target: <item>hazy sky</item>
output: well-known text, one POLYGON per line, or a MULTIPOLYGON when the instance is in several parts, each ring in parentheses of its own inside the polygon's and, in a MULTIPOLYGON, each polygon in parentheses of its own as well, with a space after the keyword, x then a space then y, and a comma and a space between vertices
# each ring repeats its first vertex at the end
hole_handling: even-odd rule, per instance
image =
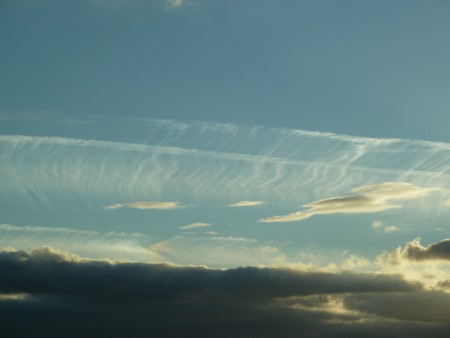
POLYGON ((448 238, 450 210, 450 21, 449 1, 225 0, 6 0, 0 2, 0 266, 0 316, 9 324, 0 328, 1 337, 79 337, 87 328, 93 336, 168 337, 337 337, 377 337, 387 330, 395 337, 448 337, 450 330, 450 242, 448 238))

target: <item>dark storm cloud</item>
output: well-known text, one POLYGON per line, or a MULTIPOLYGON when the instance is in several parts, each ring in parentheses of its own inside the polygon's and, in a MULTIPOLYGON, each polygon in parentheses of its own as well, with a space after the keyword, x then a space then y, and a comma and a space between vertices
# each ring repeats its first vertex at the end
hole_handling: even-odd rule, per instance
POLYGON ((448 327, 440 325, 426 326, 420 323, 400 323, 363 321, 367 308, 353 300, 345 301, 346 297, 361 294, 366 295, 413 294, 422 293, 421 285, 408 282, 398 276, 367 274, 314 272, 250 267, 224 270, 214 270, 198 267, 180 267, 161 265, 84 260, 72 255, 49 248, 41 248, 30 253, 11 250, 0 252, 0 337, 239 337, 361 337, 378 337, 388 329, 392 337, 417 337, 431 334, 435 337, 445 337, 448 327), (349 308, 362 311, 344 312, 334 311, 332 307, 334 298, 344 300, 349 308), (17 300, 12 299, 15 293, 22 296, 17 300))

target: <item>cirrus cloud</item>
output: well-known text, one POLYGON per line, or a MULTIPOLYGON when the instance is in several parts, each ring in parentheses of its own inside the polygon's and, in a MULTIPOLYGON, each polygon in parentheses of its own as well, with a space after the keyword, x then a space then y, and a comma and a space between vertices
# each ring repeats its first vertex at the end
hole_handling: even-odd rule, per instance
POLYGON ((126 207, 136 209, 146 210, 147 209, 167 210, 174 209, 182 208, 185 207, 178 202, 174 202, 170 201, 171 202, 149 201, 139 201, 141 202, 136 202, 122 203, 109 205, 104 207, 104 209, 116 209, 126 207))
POLYGON ((245 200, 247 201, 241 201, 229 204, 226 206, 233 207, 244 207, 257 206, 265 204, 265 202, 261 201, 249 201, 245 200))
POLYGON ((212 225, 210 223, 206 223, 198 222, 197 223, 187 224, 189 225, 180 226, 177 228, 185 230, 197 228, 204 227, 208 227, 212 225))

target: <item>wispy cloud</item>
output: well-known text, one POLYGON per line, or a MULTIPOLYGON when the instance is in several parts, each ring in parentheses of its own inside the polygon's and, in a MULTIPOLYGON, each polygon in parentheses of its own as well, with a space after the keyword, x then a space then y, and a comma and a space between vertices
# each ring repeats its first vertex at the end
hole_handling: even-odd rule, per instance
MULTIPOLYGON (((138 3, 141 1, 135 0, 91 0, 92 3, 97 6, 104 7, 113 8, 118 5, 123 5, 131 3, 138 3)), ((193 3, 192 0, 159 0, 159 2, 163 4, 164 8, 167 10, 172 10, 193 3)))
POLYGON ((391 225, 389 226, 385 226, 384 228, 384 232, 386 233, 390 233, 395 232, 400 230, 400 228, 396 226, 391 225))
POLYGON ((188 264, 201 265, 217 268, 228 268, 238 266, 286 266, 288 259, 284 253, 276 248, 273 244, 259 241, 253 238, 232 236, 219 236, 215 234, 208 234, 204 236, 177 236, 153 244, 148 248, 154 255, 158 255, 166 260, 175 264, 188 265, 188 264))
POLYGON ((206 227, 208 227, 212 225, 209 223, 204 223, 199 222, 190 224, 186 225, 180 226, 177 228, 185 230, 197 228, 206 227))
POLYGON ((282 216, 275 216, 259 220, 266 223, 278 222, 285 222, 300 221, 316 215, 337 214, 370 213, 375 213, 403 207, 398 204, 393 204, 392 201, 409 200, 425 196, 430 192, 440 190, 433 188, 422 188, 406 182, 384 182, 386 183, 376 184, 360 187, 352 190, 352 194, 344 197, 335 197, 314 202, 303 205, 309 209, 282 216))
POLYGON ((166 210, 183 208, 185 207, 178 202, 170 202, 148 201, 142 201, 140 202, 132 202, 128 203, 116 204, 109 205, 104 207, 104 209, 116 209, 126 207, 136 209, 140 209, 144 210, 149 209, 166 210))
MULTIPOLYGON (((118 195, 125 201, 186 200, 193 197, 200 202, 213 198, 223 205, 231 201, 251 201, 282 202, 286 207, 294 208, 309 201, 319 201, 327 196, 341 196, 352 188, 375 182, 389 182, 406 181, 419 186, 437 186, 450 190, 449 161, 450 145, 418 141, 362 138, 308 131, 207 123, 138 119, 85 119, 78 126, 73 119, 68 123, 74 135, 82 135, 91 139, 73 139, 57 137, 0 136, 0 183, 4 189, 0 190, 0 198, 7 201, 13 199, 23 204, 30 204, 53 208, 63 207, 99 207, 107 203, 115 203, 118 195), (102 141, 94 139, 99 135, 86 133, 101 127, 118 133, 125 126, 133 131, 125 142, 102 141)), ((46 125, 59 128, 51 118, 43 119, 46 125)))
POLYGON ((33 225, 20 226, 9 224, 0 224, 0 248, 11 246, 23 250, 29 250, 36 247, 49 245, 58 248, 62 248, 87 257, 98 258, 109 258, 121 260, 162 262, 163 260, 160 256, 154 255, 145 247, 151 242, 149 237, 141 233, 127 233, 110 231, 106 232, 76 229, 63 227, 31 226, 33 225))
POLYGON ((158 202, 148 201, 145 201, 141 202, 133 202, 125 204, 130 208, 143 209, 157 209, 161 210, 176 209, 184 207, 178 203, 180 202, 158 202))
POLYGON ((186 0, 165 0, 165 8, 169 10, 175 9, 180 7, 184 5, 189 2, 186 0))
POLYGON ((124 204, 113 204, 111 205, 105 206, 104 209, 110 210, 122 208, 124 207, 124 204))
POLYGON ((226 206, 233 207, 244 207, 257 206, 265 204, 265 202, 259 201, 249 201, 245 200, 247 201, 241 201, 229 204, 226 206))

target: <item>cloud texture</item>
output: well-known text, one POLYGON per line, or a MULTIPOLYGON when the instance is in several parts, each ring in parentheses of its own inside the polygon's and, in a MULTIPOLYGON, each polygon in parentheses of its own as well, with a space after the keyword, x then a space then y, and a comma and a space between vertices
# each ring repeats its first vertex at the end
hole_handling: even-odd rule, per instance
POLYGON ((316 215, 337 214, 374 213, 403 207, 401 205, 392 203, 392 201, 397 201, 413 199, 426 196, 429 192, 437 190, 432 188, 422 188, 406 182, 385 182, 385 183, 370 185, 357 188, 352 190, 352 194, 344 197, 335 197, 321 200, 303 205, 309 209, 282 216, 275 216, 263 219, 260 221, 269 223, 276 222, 283 222, 300 221, 316 215))
MULTIPOLYGON (((214 270, 198 267, 184 267, 158 264, 128 263, 88 260, 72 254, 45 247, 28 253, 11 249, 0 252, 0 294, 11 296, 0 298, 0 316, 6 319, 0 329, 0 333, 21 335, 30 334, 37 337, 75 336, 83 330, 92 329, 96 337, 110 336, 117 337, 129 329, 128 336, 135 337, 150 335, 173 337, 207 337, 213 334, 219 337, 235 336, 240 337, 264 336, 271 337, 291 337, 293 331, 304 337, 331 336, 354 337, 368 332, 379 333, 387 327, 397 333, 394 337, 403 337, 414 332, 411 328, 442 336, 447 324, 444 316, 430 314, 425 317, 426 322, 441 323, 431 327, 421 324, 420 313, 424 304, 431 308, 438 294, 423 292, 420 284, 407 281, 396 275, 341 273, 331 273, 248 267, 224 270, 214 270), (393 295, 404 303, 415 304, 402 314, 400 305, 387 309, 376 306, 372 300, 388 298, 393 295), (19 310, 30 315, 22 318, 20 322, 10 312, 19 310), (412 321, 409 325, 390 323, 382 318, 412 321), (57 325, 50 320, 56 314, 59 319, 57 325), (351 332, 347 323, 353 323, 351 332), (15 299, 12 295, 24 295, 15 299)), ((436 311, 447 310, 439 306, 436 311)))
POLYGON ((403 260, 415 261, 419 262, 424 261, 446 261, 450 262, 450 239, 444 239, 436 243, 432 243, 427 246, 423 246, 420 242, 420 238, 418 238, 408 243, 402 248, 400 247, 395 250, 391 252, 389 257, 392 262, 397 263, 403 260))

